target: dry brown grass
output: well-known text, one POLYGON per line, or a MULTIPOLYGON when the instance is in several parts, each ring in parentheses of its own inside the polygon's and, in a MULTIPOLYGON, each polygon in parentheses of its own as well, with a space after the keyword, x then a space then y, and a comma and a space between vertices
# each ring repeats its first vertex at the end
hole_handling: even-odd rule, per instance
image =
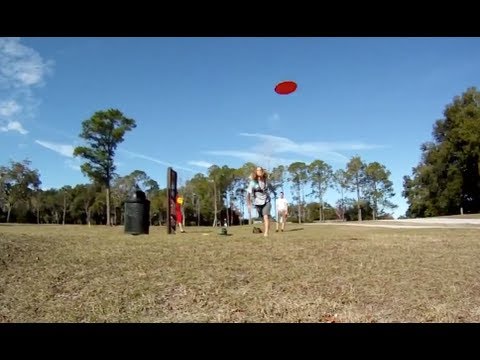
MULTIPOLYGON (((267 240, 260 234, 252 234, 250 226, 229 228, 230 236, 222 236, 210 228, 187 228, 188 233, 168 236, 164 228, 153 227, 149 236, 124 235, 122 228, 67 226, 0 225, 0 322, 480 322, 480 229, 394 229, 340 226, 305 226, 302 230, 274 233, 267 240)), ((300 225, 289 225, 291 230, 300 229, 300 225)))
POLYGON ((480 219, 480 214, 466 214, 462 215, 457 215, 445 216, 446 218, 450 218, 467 219, 480 219))

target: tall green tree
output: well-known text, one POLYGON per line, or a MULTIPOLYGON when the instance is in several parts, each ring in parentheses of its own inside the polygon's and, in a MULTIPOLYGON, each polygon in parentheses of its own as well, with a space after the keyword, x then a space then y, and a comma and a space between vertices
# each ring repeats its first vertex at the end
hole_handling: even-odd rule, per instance
POLYGON ((365 184, 365 169, 366 165, 359 156, 354 156, 349 161, 346 166, 346 177, 351 191, 356 192, 357 198, 356 203, 358 215, 358 221, 362 221, 362 190, 365 184))
POLYGON ((318 196, 319 202, 319 215, 320 221, 325 221, 324 210, 324 206, 323 197, 328 188, 331 187, 333 179, 333 171, 330 165, 321 160, 316 160, 309 164, 307 170, 309 180, 312 186, 312 194, 318 196))
POLYGON ((307 165, 303 162, 295 162, 291 164, 287 168, 289 175, 288 179, 292 184, 292 188, 294 192, 293 199, 297 201, 298 215, 298 220, 301 224, 303 214, 302 209, 305 202, 304 199, 304 188, 307 183, 308 179, 307 165))
POLYGON ((421 145, 422 157, 420 162, 413 170, 411 176, 405 176, 402 195, 406 198, 409 205, 406 216, 413 217, 419 217, 458 214, 461 210, 474 213, 480 212, 480 93, 473 87, 468 89, 460 96, 456 96, 451 103, 447 105, 443 113, 444 117, 436 121, 433 127, 433 141, 427 142, 421 145))
MULTIPOLYGON (((274 195, 275 209, 276 207, 277 196, 280 191, 284 192, 284 188, 287 176, 287 170, 284 165, 280 165, 278 166, 273 168, 270 174, 269 175, 270 184, 274 190, 275 191, 274 195)), ((276 218, 277 214, 275 214, 276 218)))
POLYGON ((30 198, 30 202, 32 210, 35 212, 36 218, 36 223, 40 225, 40 213, 44 207, 42 199, 43 199, 43 193, 41 189, 37 189, 31 194, 30 198))
POLYGON ((235 200, 235 187, 237 180, 237 172, 235 168, 231 168, 227 166, 223 166, 222 169, 223 174, 225 183, 225 188, 224 199, 226 207, 226 217, 228 226, 230 226, 233 220, 233 214, 235 206, 234 202, 235 200))
POLYGON ((222 210, 223 207, 228 208, 228 206, 224 204, 228 204, 230 199, 230 195, 233 190, 233 185, 235 177, 235 170, 225 165, 221 167, 214 165, 208 169, 208 177, 210 182, 212 183, 214 204, 214 217, 213 226, 216 226, 218 222, 223 219, 218 219, 218 215, 222 210))
MULTIPOLYGON (((237 196, 240 200, 240 204, 243 212, 246 204, 247 188, 249 183, 252 175, 256 168, 255 164, 251 162, 247 162, 241 166, 237 171, 238 179, 236 192, 237 196)), ((248 223, 252 225, 252 213, 251 209, 248 209, 248 223)))
POLYGON ((206 176, 204 174, 198 173, 192 179, 187 180, 186 185, 187 188, 191 190, 192 198, 194 194, 195 200, 195 208, 193 212, 197 217, 197 221, 203 223, 202 219, 205 219, 205 221, 209 221, 214 219, 214 204, 212 200, 213 186, 213 182, 206 176))
POLYGON ((72 187, 68 185, 64 186, 60 189, 60 190, 62 201, 62 206, 63 210, 62 215, 62 225, 65 225, 66 217, 66 215, 72 199, 72 187))
POLYGON ((158 224, 160 225, 164 224, 167 218, 167 189, 165 188, 156 190, 152 190, 149 198, 151 202, 150 207, 151 217, 158 218, 158 224))
POLYGON ((287 176, 287 171, 284 165, 280 165, 278 166, 273 168, 270 174, 270 183, 273 188, 277 193, 279 190, 284 191, 284 184, 287 176))
POLYGON ((393 188, 393 183, 389 178, 391 173, 385 166, 377 162, 372 162, 367 165, 365 169, 365 195, 372 205, 372 216, 375 221, 379 213, 385 208, 395 208, 396 206, 388 200, 395 195, 393 188))
POLYGON ((100 190, 100 185, 90 184, 77 184, 72 190, 73 196, 73 200, 71 203, 71 214, 72 212, 77 220, 73 222, 85 223, 91 226, 92 212, 92 208, 94 203, 97 197, 97 194, 100 190))
POLYGON ((31 194, 38 189, 41 184, 40 177, 38 170, 30 168, 31 160, 26 159, 21 162, 14 161, 10 161, 10 166, 0 166, 0 181, 3 204, 7 211, 7 222, 11 221, 10 220, 11 211, 17 203, 24 201, 27 202, 30 198, 31 194))
POLYGON ((337 203, 337 214, 341 220, 345 220, 346 205, 345 198, 345 192, 348 191, 348 178, 345 169, 338 169, 334 174, 334 183, 336 188, 340 194, 340 199, 337 203))
POLYGON ((107 109, 109 110, 95 112, 92 117, 82 122, 82 131, 80 136, 88 144, 85 146, 79 146, 74 149, 74 155, 82 158, 87 161, 81 165, 81 169, 84 174, 88 176, 91 180, 104 186, 106 190, 106 223, 110 226, 110 191, 111 181, 115 173, 116 167, 114 161, 115 152, 119 143, 124 142, 124 136, 126 132, 131 130, 136 127, 136 123, 134 119, 128 118, 120 111, 116 109, 107 109))

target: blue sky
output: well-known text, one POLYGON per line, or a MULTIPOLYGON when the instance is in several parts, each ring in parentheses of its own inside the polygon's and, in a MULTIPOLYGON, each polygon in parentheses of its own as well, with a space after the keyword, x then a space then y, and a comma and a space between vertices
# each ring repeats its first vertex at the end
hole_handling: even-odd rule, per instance
MULTIPOLYGON (((0 164, 30 158, 33 167, 39 169, 44 188, 88 182, 79 170, 80 160, 72 157, 72 148, 80 143, 81 122, 98 110, 116 108, 137 121, 137 128, 127 134, 117 153, 118 174, 125 175, 136 169, 142 169, 164 186, 167 166, 174 166, 183 182, 212 163, 237 167, 249 160, 270 168, 276 164, 323 159, 335 169, 344 167, 350 156, 358 155, 367 162, 380 161, 391 171, 396 195, 393 201, 400 206, 395 212, 396 216, 404 214, 407 204, 401 196, 402 180, 420 160, 420 143, 430 140, 433 122, 441 117, 445 106, 469 87, 480 85, 480 38, 229 38, 0 38, 0 164), (277 95, 272 89, 281 80, 295 80, 299 90, 288 96, 277 95)), ((326 200, 333 203, 339 198, 335 191, 329 191, 326 200)))

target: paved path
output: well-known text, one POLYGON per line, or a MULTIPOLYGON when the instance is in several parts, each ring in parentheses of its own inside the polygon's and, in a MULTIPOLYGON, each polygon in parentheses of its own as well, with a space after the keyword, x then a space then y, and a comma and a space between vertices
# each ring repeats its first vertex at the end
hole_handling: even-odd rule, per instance
POLYGON ((335 222, 325 223, 303 224, 304 225, 318 225, 322 226, 329 225, 362 226, 392 228, 442 228, 465 229, 480 229, 480 219, 467 219, 445 218, 423 218, 421 219, 413 219, 391 220, 371 221, 369 220, 361 222, 354 221, 348 222, 335 222))

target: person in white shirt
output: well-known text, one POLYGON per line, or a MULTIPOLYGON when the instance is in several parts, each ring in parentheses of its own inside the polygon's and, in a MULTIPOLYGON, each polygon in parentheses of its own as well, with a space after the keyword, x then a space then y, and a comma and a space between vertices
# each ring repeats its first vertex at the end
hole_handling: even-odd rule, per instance
POLYGON ((285 223, 288 215, 288 203, 286 199, 284 197, 284 193, 280 191, 280 198, 276 201, 277 213, 276 232, 278 232, 279 228, 279 221, 281 224, 281 231, 283 232, 285 227, 285 223))

